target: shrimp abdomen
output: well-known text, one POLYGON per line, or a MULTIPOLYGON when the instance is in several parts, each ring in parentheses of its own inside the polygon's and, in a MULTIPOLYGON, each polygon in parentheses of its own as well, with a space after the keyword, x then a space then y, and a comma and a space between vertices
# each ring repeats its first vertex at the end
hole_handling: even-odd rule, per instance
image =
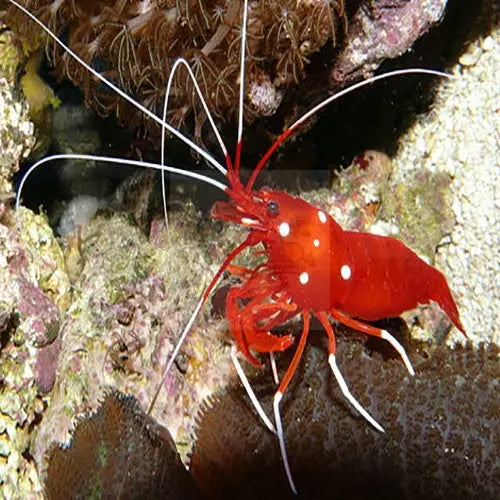
POLYGON ((372 320, 398 316, 405 311, 434 300, 459 330, 465 333, 459 317, 458 310, 447 283, 442 273, 428 264, 400 241, 393 238, 358 232, 345 231, 345 239, 350 257, 350 276, 345 281, 345 289, 340 303, 333 306, 348 314, 359 319, 372 320))

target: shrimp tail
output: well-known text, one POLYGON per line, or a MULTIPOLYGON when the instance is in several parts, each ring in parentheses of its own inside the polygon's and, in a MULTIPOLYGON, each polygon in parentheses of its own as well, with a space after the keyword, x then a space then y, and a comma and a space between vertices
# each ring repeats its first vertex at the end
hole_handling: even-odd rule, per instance
POLYGON ((438 304, 442 310, 443 310, 454 325, 467 337, 467 334, 461 322, 458 310, 455 302, 452 296, 450 289, 444 276, 441 272, 434 268, 433 269, 435 275, 431 293, 429 298, 438 304))

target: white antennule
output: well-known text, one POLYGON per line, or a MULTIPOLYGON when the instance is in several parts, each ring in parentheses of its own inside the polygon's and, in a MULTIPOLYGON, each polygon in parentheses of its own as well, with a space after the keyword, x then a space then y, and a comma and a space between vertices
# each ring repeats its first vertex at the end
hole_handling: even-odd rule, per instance
POLYGON ((21 200, 22 191, 27 179, 33 171, 42 165, 51 161, 72 159, 77 160, 98 161, 107 163, 118 164, 148 168, 156 170, 165 171, 185 177, 192 178, 211 185, 225 192, 229 189, 226 185, 209 177, 203 175, 196 172, 170 166, 134 160, 111 157, 95 155, 77 154, 59 154, 46 157, 40 160, 31 166, 25 174, 22 179, 19 186, 16 199, 16 212, 19 208, 21 200))
MULTIPOLYGON (((206 299, 220 277, 221 272, 232 259, 236 255, 247 246, 246 241, 234 249, 221 266, 209 285, 205 290, 188 321, 173 350, 169 358, 165 367, 159 384, 152 399, 147 413, 151 414, 152 410, 166 379, 179 351, 192 327, 192 326, 206 299)), ((241 66, 240 73, 240 100, 238 134, 235 164, 239 165, 239 156, 243 126, 244 70, 244 54, 246 42, 246 21, 247 17, 248 1, 244 0, 244 6, 241 54, 240 62, 241 66)), ((174 65, 168 81, 163 113, 165 119, 169 93, 174 71, 180 64, 185 64, 196 88, 208 117, 226 158, 229 158, 223 142, 216 128, 191 69, 185 60, 179 59, 174 65)), ((256 408, 264 422, 271 432, 275 432, 274 427, 265 414, 258 400, 254 397, 253 401, 256 408)), ((162 137, 167 124, 164 119, 162 125, 162 137)), ((236 360, 235 366, 237 370, 238 362, 235 355, 233 355, 233 364, 236 360)), ((226 169, 216 167, 222 172, 226 174, 226 169)), ((251 389, 248 391, 249 386, 245 386, 249 394, 254 393, 251 389)), ((225 191, 229 189, 226 185, 221 189, 225 191)), ((217 181, 210 179, 212 186, 217 181)), ((241 374, 238 372, 242 381, 246 380, 246 377, 241 378, 241 374)), ((163 158, 163 140, 162 142, 162 162, 163 158)))
POLYGON ((148 409, 147 414, 150 415, 169 372, 186 338, 192 327, 195 320, 205 301, 204 293, 199 300, 184 329, 177 342, 166 364, 162 374, 161 380, 152 398, 148 409))
POLYGON ((63 42, 47 27, 35 16, 15 0, 7 0, 22 11, 39 26, 58 44, 72 57, 85 68, 94 76, 143 113, 163 127, 203 157, 209 163, 223 173, 225 170, 221 164, 207 152, 178 130, 157 116, 151 111, 128 95, 128 94, 108 80, 97 71, 74 52, 63 42))
MULTIPOLYGON (((180 57, 174 62, 167 83, 163 109, 162 122, 161 153, 161 164, 164 165, 164 152, 165 134, 167 122, 166 119, 171 86, 175 75, 181 65, 185 67, 193 84, 199 99, 206 114, 207 118, 216 137, 225 159, 227 156, 227 149, 223 140, 216 126, 215 122, 193 72, 191 67, 186 59, 180 57)), ((216 163, 215 167, 225 176, 227 172, 226 168, 216 163)))

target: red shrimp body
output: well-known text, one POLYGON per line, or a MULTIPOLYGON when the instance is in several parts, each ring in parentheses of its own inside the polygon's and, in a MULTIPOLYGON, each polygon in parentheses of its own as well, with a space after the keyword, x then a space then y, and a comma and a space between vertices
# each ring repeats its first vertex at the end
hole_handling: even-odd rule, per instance
POLYGON ((351 262, 351 278, 344 283, 342 297, 333 306, 352 316, 367 320, 376 320, 381 318, 399 316, 402 312, 433 301, 437 302, 457 328, 464 332, 455 303, 443 274, 420 258, 400 241, 392 238, 357 232, 345 231, 345 238, 351 262))
POLYGON ((264 195, 278 204, 280 213, 274 220, 264 240, 268 256, 268 266, 279 278, 294 302, 302 310, 329 311, 343 296, 344 284, 340 274, 341 265, 351 261, 345 239, 345 233, 332 217, 303 200, 278 191, 268 191, 264 195))
POLYGON ((277 231, 269 231, 265 241, 269 256, 268 264, 280 278, 300 310, 327 311, 335 308, 350 316, 370 321, 388 317, 398 316, 403 312, 433 300, 437 302, 457 328, 463 331, 456 306, 444 277, 441 272, 426 263, 400 241, 393 238, 352 231, 345 231, 326 213, 301 199, 276 191, 267 191, 264 197, 277 203, 281 210, 274 222, 277 231))
POLYGON ((243 352, 256 364, 256 359, 248 353, 250 348, 262 352, 285 349, 292 343, 290 338, 273 336, 268 330, 280 322, 271 320, 277 316, 282 321, 300 312, 337 312, 348 317, 371 321, 387 317, 394 317, 419 305, 435 301, 459 330, 465 333, 454 301, 444 276, 438 270, 426 263, 400 241, 393 238, 345 230, 327 213, 305 201, 280 191, 265 189, 247 194, 237 189, 232 202, 218 202, 212 213, 214 218, 238 222, 251 228, 250 245, 263 243, 267 261, 254 270, 246 270, 243 286, 234 288, 227 300, 227 316, 232 330, 243 352), (250 304, 242 307, 237 304, 243 300, 250 304))

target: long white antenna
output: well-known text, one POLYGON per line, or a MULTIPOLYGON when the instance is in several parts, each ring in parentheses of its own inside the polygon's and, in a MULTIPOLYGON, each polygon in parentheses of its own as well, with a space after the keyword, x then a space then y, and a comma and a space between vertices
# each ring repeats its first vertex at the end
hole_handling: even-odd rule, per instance
POLYGON ((118 158, 95 155, 79 154, 59 154, 46 157, 40 160, 31 166, 25 174, 22 179, 19 186, 16 199, 16 210, 18 210, 20 205, 22 192, 24 186, 28 178, 34 170, 42 165, 51 161, 72 159, 77 160, 97 161, 102 162, 116 164, 122 164, 132 166, 148 168, 173 173, 185 177, 192 178, 211 185, 219 189, 224 192, 228 191, 228 187, 222 183, 199 173, 179 168, 136 160, 118 158))
POLYGON ((119 95, 138 109, 150 118, 166 129, 199 154, 208 162, 220 171, 224 171, 224 168, 217 160, 174 127, 162 120, 151 111, 128 95, 128 94, 108 80, 74 52, 63 42, 47 27, 35 16, 15 0, 7 0, 21 10, 38 25, 58 44, 72 57, 84 67, 93 75, 113 90, 119 95))
POLYGON ((264 154, 259 161, 253 171, 246 186, 246 190, 250 190, 255 182, 258 175, 276 149, 305 121, 320 110, 331 103, 353 91, 383 79, 401 75, 418 74, 424 74, 448 78, 451 79, 457 78, 453 75, 435 70, 419 68, 409 68, 394 71, 374 76, 350 86, 335 94, 323 100, 300 117, 279 136, 264 154))
POLYGON ((240 73, 239 96, 238 125, 237 140, 237 144, 241 144, 242 135, 243 131, 243 113, 244 91, 245 67, 245 60, 246 40, 247 32, 248 4, 248 0, 245 0, 243 7, 243 19, 241 39, 240 58, 240 73))
POLYGON ((360 88, 371 84, 380 80, 400 75, 413 74, 424 74, 445 77, 451 79, 455 78, 454 76, 440 71, 421 68, 408 68, 404 69, 396 70, 371 77, 350 86, 324 100, 304 114, 289 127, 289 129, 294 129, 318 111, 332 102, 339 99, 343 96, 360 88))

